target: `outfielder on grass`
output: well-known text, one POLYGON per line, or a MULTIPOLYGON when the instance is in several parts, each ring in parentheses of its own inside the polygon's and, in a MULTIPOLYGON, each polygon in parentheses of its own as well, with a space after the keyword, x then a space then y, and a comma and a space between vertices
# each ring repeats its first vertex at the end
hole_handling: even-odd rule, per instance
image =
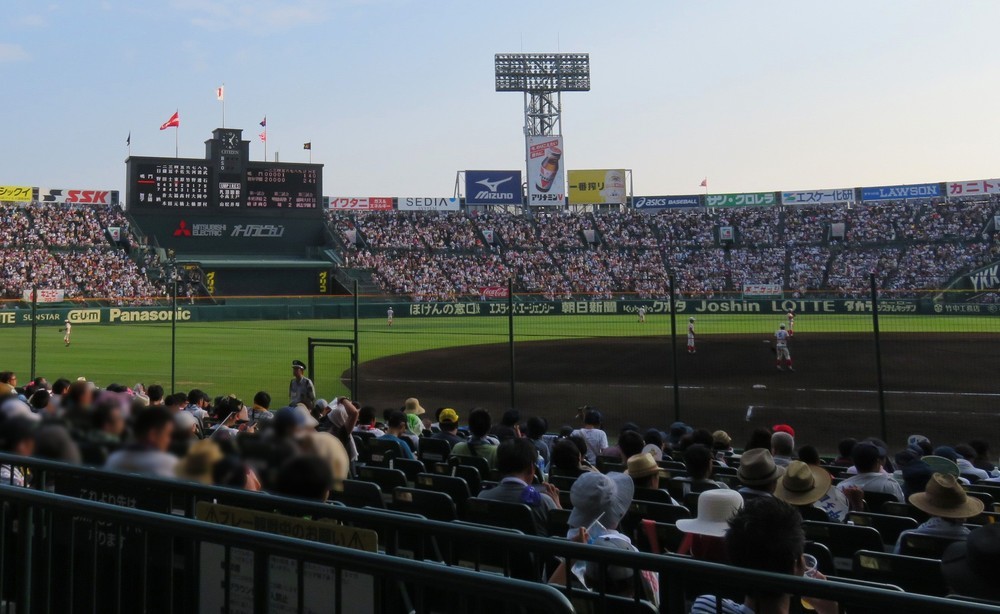
POLYGON ((689 354, 696 353, 695 340, 695 317, 690 317, 689 319, 687 335, 687 350, 689 354))
POLYGON ((783 371, 785 365, 789 371, 794 371, 790 355, 787 344, 789 334, 786 328, 785 324, 781 324, 775 334, 775 346, 777 369, 783 371))
POLYGON ((67 348, 70 344, 71 340, 71 323, 67 318, 64 323, 64 329, 60 332, 64 332, 64 336, 63 340, 67 348))

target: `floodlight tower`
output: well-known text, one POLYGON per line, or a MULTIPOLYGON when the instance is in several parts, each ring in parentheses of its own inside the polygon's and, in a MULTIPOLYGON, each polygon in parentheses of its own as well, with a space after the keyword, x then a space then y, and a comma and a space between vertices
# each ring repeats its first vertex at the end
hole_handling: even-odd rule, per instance
POLYGON ((561 135, 561 93, 565 91, 590 91, 590 75, 589 54, 495 54, 495 80, 497 92, 522 92, 524 97, 524 135, 529 136, 561 135))

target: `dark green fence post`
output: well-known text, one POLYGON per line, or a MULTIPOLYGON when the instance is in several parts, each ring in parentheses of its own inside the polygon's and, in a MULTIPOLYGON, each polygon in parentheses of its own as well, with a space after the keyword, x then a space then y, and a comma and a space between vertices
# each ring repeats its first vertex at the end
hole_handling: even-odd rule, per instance
POLYGON ((680 401, 678 371, 677 338, 676 313, 675 277, 672 273, 669 277, 670 299, 671 344, 672 350, 673 399, 674 401, 674 421, 680 421, 680 401))
POLYGON ((170 272, 171 270, 171 300, 172 306, 171 329, 171 385, 170 383, 171 394, 175 393, 176 375, 176 336, 177 304, 178 282, 177 278, 176 261, 171 262, 170 272))
POLYGON ((508 334, 509 356, 510 380, 510 408, 516 408, 515 361, 514 320, 513 297, 513 281, 510 277, 507 282, 508 298, 508 334))
POLYGON ((883 442, 888 441, 885 399, 880 338, 878 294, 875 274, 870 274, 870 289, 872 305, 872 318, 875 347, 875 356, 877 376, 878 403, 880 418, 880 435, 883 442))
POLYGON ((30 360, 30 378, 33 382, 36 376, 36 357, 37 325, 37 287, 32 287, 31 302, 31 337, 30 360))
POLYGON ((360 386, 359 379, 359 365, 360 359, 359 336, 359 282, 355 277, 353 285, 354 306, 353 321, 353 339, 354 345, 352 353, 352 391, 351 389, 352 399, 358 399, 360 386))

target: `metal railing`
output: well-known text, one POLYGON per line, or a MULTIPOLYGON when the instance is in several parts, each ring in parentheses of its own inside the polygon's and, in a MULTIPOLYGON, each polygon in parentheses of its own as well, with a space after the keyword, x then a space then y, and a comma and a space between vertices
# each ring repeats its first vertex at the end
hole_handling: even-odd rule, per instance
POLYGON ((0 550, 0 610, 22 614, 37 612, 189 612, 193 611, 286 612, 327 611, 333 612, 422 611, 462 612, 473 611, 570 613, 574 610, 565 596, 550 586, 324 544, 18 488, 1 487, 0 521, 4 530, 0 550))
MULTIPOLYGON (((409 557, 432 570, 465 566, 476 570, 489 569, 505 576, 523 576, 527 566, 532 580, 541 580, 557 558, 596 562, 603 567, 618 566, 659 573, 661 613, 686 613, 686 602, 695 597, 694 587, 731 594, 749 590, 772 590, 838 601, 843 606, 881 611, 938 612, 956 608, 953 600, 899 592, 859 585, 829 582, 747 570, 697 561, 682 556, 646 554, 599 548, 560 539, 529 536, 481 526, 427 520, 417 516, 390 511, 344 507, 218 487, 132 475, 117 474, 95 469, 0 454, 0 464, 16 465, 28 471, 34 487, 169 514, 194 517, 198 502, 212 502, 266 512, 278 511, 289 516, 336 520, 347 526, 376 530, 381 550, 394 558, 409 557)), ((1000 612, 1000 606, 962 603, 963 612, 1000 612)), ((4 488, 0 496, 24 490, 4 488)), ((481 573, 483 579, 495 574, 481 573)), ((637 601, 642 591, 635 591, 637 601)))

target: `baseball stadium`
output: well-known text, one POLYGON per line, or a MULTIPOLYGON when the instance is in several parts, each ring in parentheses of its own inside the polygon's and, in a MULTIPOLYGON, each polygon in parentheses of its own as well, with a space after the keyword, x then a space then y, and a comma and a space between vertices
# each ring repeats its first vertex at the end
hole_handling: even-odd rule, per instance
POLYGON ((982 37, 969 36, 968 23, 994 23, 1000 11, 972 2, 946 12, 913 2, 912 16, 857 2, 834 10, 640 4, 613 10, 589 2, 537 6, 514 0, 534 17, 521 32, 521 52, 495 52, 526 24, 509 7, 311 0, 163 2, 163 11, 108 2, 42 10, 15 3, 10 24, 0 24, 0 67, 9 72, 10 146, 0 147, 0 613, 791 614, 1000 612, 1000 180, 990 170, 992 108, 982 37), (32 34, 89 26, 93 34, 69 49, 63 37, 32 34), (38 145, 77 130, 88 150, 38 145), (27 95, 79 86, 78 98, 27 95), (567 41, 594 43, 592 53, 561 51, 567 41), (556 51, 524 52, 526 34, 556 51), (103 129, 122 130, 116 153, 103 129), (940 42, 933 55, 911 33, 940 42))

